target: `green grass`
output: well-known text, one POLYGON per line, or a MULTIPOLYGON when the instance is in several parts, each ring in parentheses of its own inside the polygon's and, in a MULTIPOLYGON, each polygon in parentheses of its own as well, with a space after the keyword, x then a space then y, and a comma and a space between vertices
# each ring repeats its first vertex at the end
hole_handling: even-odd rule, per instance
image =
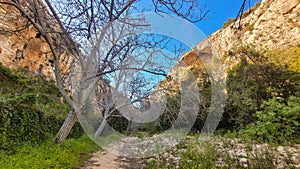
POLYGON ((187 151, 185 151, 180 154, 181 158, 180 164, 180 168, 185 169, 195 168, 199 169, 214 168, 214 162, 216 158, 216 153, 217 153, 213 146, 210 143, 206 142, 200 142, 196 144, 195 143, 189 144, 187 144, 187 151))
POLYGON ((88 138, 89 137, 85 135, 77 139, 68 139, 61 145, 53 143, 52 141, 47 141, 39 145, 34 145, 30 143, 25 143, 17 148, 16 153, 8 156, 5 152, 0 152, 0 168, 7 169, 44 169, 55 168, 60 169, 79 168, 84 166, 84 161, 90 158, 90 153, 94 152, 100 149, 99 147, 88 138))
POLYGON ((26 70, 22 70, 8 69, 0 63, 0 169, 46 169, 55 168, 60 169, 79 168, 84 165, 85 161, 90 158, 90 153, 101 149, 85 135, 83 135, 83 131, 78 122, 75 124, 68 139, 62 144, 54 144, 53 138, 61 126, 69 111, 69 106, 63 101, 61 96, 53 81, 47 81, 43 76, 35 74, 26 70))

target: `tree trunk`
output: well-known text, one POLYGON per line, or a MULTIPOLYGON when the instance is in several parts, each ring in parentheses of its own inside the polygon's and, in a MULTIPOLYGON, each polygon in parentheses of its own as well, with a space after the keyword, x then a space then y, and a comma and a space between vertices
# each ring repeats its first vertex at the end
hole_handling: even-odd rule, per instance
POLYGON ((58 143, 60 144, 64 142, 69 134, 72 128, 77 120, 77 117, 75 112, 73 111, 75 110, 71 110, 68 115, 67 119, 64 122, 56 136, 57 142, 58 143))
POLYGON ((94 135, 94 137, 97 137, 101 134, 105 127, 107 123, 107 119, 105 118, 104 117, 101 123, 101 124, 97 130, 94 135))
POLYGON ((130 120, 128 120, 128 123, 126 131, 126 136, 130 135, 129 134, 129 130, 130 131, 132 121, 130 120))

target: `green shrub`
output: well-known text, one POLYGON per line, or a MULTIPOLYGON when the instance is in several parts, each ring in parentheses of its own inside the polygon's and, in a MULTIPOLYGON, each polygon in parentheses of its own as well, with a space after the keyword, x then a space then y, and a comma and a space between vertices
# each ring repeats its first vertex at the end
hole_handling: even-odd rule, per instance
MULTIPOLYGON (((295 96, 299 95, 300 83, 300 75, 298 71, 288 69, 289 67, 275 63, 274 60, 264 53, 251 48, 250 46, 238 48, 230 52, 229 57, 233 56, 241 62, 228 72, 227 81, 227 99, 224 113, 219 127, 230 129, 236 129, 238 130, 243 128, 247 125, 256 121, 257 117, 255 114, 256 111, 263 111, 263 108, 259 106, 265 101, 275 97, 281 97, 285 99, 289 98, 291 96, 295 96)), ((295 58, 295 54, 291 55, 286 55, 287 59, 295 58)), ((291 60, 285 64, 292 64, 294 59, 291 60)))
POLYGON ((258 140, 279 143, 283 143, 300 137, 300 97, 290 96, 286 102, 283 98, 273 98, 263 103, 261 107, 263 111, 258 111, 254 114, 257 117, 257 121, 247 126, 245 130, 239 131, 243 134, 249 135, 253 138, 257 138, 258 140))
POLYGON ((214 146, 207 142, 203 142, 198 144, 192 143, 191 143, 187 145, 187 150, 183 152, 180 154, 181 158, 179 166, 183 169, 189 169, 193 168, 198 169, 215 168, 216 153, 217 153, 214 147, 214 146))
MULTIPOLYGON (((0 64, 0 143, 0 149, 5 150, 8 152, 13 151, 15 147, 25 141, 29 141, 33 143, 39 143, 54 136, 56 134, 64 120, 69 110, 69 106, 66 104, 61 102, 61 96, 53 82, 45 80, 42 76, 36 75, 24 70, 11 70, 5 67, 0 64)), ((76 124, 72 131, 72 137, 80 137, 83 132, 79 124, 76 124)))
POLYGON ((117 110, 116 109, 108 119, 108 124, 117 131, 123 134, 127 133, 126 132, 126 131, 128 124, 128 120, 117 110))
POLYGON ((173 166, 168 165, 168 163, 166 162, 159 163, 159 162, 153 159, 154 160, 150 160, 152 161, 146 163, 144 167, 146 169, 172 169, 175 167, 173 166))
POLYGON ((280 49, 270 50, 266 51, 266 55, 272 63, 273 62, 276 66, 286 67, 290 70, 295 71, 300 73, 300 45, 298 45, 285 49, 280 49))
POLYGON ((224 29, 230 25, 235 21, 235 18, 230 18, 225 22, 223 23, 222 28, 224 29))
POLYGON ((161 114, 157 120, 155 120, 155 126, 158 132, 159 131, 163 131, 170 128, 175 122, 177 118, 180 111, 180 103, 181 95, 178 91, 175 96, 169 95, 166 96, 167 102, 166 107, 164 111, 165 112, 161 114))

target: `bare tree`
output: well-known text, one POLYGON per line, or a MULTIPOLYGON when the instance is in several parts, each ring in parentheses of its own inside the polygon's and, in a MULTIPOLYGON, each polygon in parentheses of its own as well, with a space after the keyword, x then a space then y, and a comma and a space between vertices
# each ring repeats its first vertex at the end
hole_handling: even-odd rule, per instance
MULTIPOLYGON (((82 71, 87 71, 88 69, 94 69, 95 74, 89 75, 91 79, 81 79, 81 85, 87 85, 88 80, 92 80, 94 85, 107 74, 118 71, 120 64, 126 60, 130 54, 134 52, 133 48, 140 47, 156 47, 162 43, 166 39, 158 40, 156 38, 151 42, 150 37, 133 37, 122 40, 113 41, 114 45, 110 48, 105 56, 101 56, 101 51, 97 51, 99 44, 104 39, 107 34, 103 33, 97 34, 101 31, 111 28, 111 23, 117 20, 121 20, 125 17, 132 13, 144 10, 135 5, 139 2, 135 0, 114 0, 110 1, 102 0, 63 1, 49 0, 44 0, 45 4, 40 0, 0 0, 1 9, 7 10, 8 13, 12 11, 25 21, 24 27, 14 28, 6 28, 2 30, 8 32, 21 31, 30 25, 33 25, 47 43, 53 58, 54 64, 54 72, 57 86, 62 95, 71 108, 67 118, 63 124, 57 135, 57 142, 62 143, 66 138, 77 119, 77 114, 80 112, 75 112, 74 101, 69 94, 64 88, 62 77, 60 64, 62 55, 67 54, 72 55, 80 66, 82 71), (87 42, 94 47, 89 54, 98 55, 97 60, 89 60, 82 46, 86 47, 87 42), (91 67, 91 62, 98 62, 91 67)), ((196 0, 160 1, 153 1, 153 11, 167 13, 175 14, 190 21, 196 22, 202 20, 208 12, 202 8, 196 0)), ((160 68, 152 69, 148 67, 143 67, 138 70, 158 75, 166 75, 160 68)), ((126 22, 124 19, 123 25, 125 28, 126 22)), ((83 72, 82 77, 87 77, 83 72)), ((133 23, 127 23, 128 26, 133 23)), ((112 37, 117 39, 117 36, 112 37)), ((135 69, 129 67, 126 68, 135 69)))
MULTIPOLYGON (((75 114, 72 106, 73 102, 64 87, 62 77, 60 64, 62 55, 67 53, 75 56, 79 54, 78 48, 76 46, 75 42, 71 39, 69 35, 64 28, 62 24, 54 12, 54 17, 49 13, 45 5, 41 1, 35 0, 27 1, 11 0, 0 1, 1 8, 8 13, 4 15, 2 22, 6 17, 8 21, 12 21, 20 19, 26 22, 22 28, 18 29, 7 27, 3 27, 1 31, 4 32, 8 32, 21 31, 32 25, 39 33, 47 43, 50 49, 53 59, 54 70, 54 74, 56 79, 56 84, 60 92, 68 104, 71 105, 71 110, 68 116, 68 119, 72 119, 75 114), (15 17, 10 17, 9 13, 14 12, 15 17), (61 25, 58 28, 57 25, 61 25)), ((70 126, 75 124, 76 120, 72 120, 70 126)), ((69 126, 68 130, 72 129, 69 126)))
MULTIPOLYGON (((248 1, 248 6, 249 8, 251 3, 251 0, 243 0, 241 6, 235 19, 233 23, 235 24, 232 25, 232 29, 233 28, 240 30, 241 28, 241 19, 243 18, 245 9, 246 9, 246 4, 248 1)), ((251 11, 251 7, 249 10, 249 12, 251 12, 250 9, 251 11)))

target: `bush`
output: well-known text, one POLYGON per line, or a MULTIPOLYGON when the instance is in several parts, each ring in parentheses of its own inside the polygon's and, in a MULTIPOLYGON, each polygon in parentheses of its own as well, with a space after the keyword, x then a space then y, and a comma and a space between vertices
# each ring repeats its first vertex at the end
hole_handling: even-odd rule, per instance
POLYGON ((241 134, 245 134, 262 141, 265 141, 278 143, 282 143, 299 138, 300 136, 300 97, 290 96, 286 102, 283 98, 273 98, 266 101, 261 105, 262 111, 258 111, 254 114, 257 118, 257 121, 247 126, 245 130, 240 131, 241 134))
POLYGON ((224 29, 233 23, 234 23, 235 19, 236 18, 230 18, 225 22, 223 23, 222 28, 224 29))
POLYGON ((269 59, 272 62, 278 66, 285 67, 286 67, 290 70, 298 72, 300 72, 300 45, 299 45, 284 49, 280 49, 270 50, 266 51, 266 55, 269 59))
POLYGON ((29 141, 37 143, 48 138, 53 135, 58 131, 59 127, 62 123, 62 119, 58 119, 53 116, 46 117, 43 113, 35 109, 34 103, 37 99, 34 94, 23 94, 21 96, 9 99, 0 99, 0 134, 0 144, 1 148, 6 150, 11 149, 16 145, 23 141, 29 141))
POLYGON ((157 131, 163 131, 169 129, 174 124, 177 119, 178 115, 180 111, 180 103, 181 95, 178 91, 174 96, 168 95, 166 96, 167 100, 167 102, 166 107, 164 111, 155 122, 155 124, 157 131))
POLYGON ((203 143, 195 144, 196 143, 193 144, 191 143, 187 145, 187 150, 183 152, 180 154, 181 158, 180 162, 179 163, 180 168, 185 169, 193 168, 202 169, 211 168, 215 168, 216 152, 217 154, 215 147, 211 144, 207 142, 201 142, 203 143))
MULTIPOLYGON (((11 70, 1 65, 0 62, 0 140, 0 149, 5 150, 8 152, 13 151, 16 146, 22 144, 23 141, 29 141, 33 143, 39 143, 53 137, 58 131, 66 116, 69 111, 69 106, 61 101, 61 96, 53 81, 46 81, 42 76, 34 75, 30 72, 23 70, 11 70)), ((71 137, 80 137, 83 132, 79 124, 76 124, 72 131, 71 137)))
MULTIPOLYGON (((117 131, 123 134, 127 133, 126 132, 127 127, 129 122, 128 121, 118 110, 115 110, 112 114, 108 119, 108 124, 117 131)), ((98 127, 100 125, 99 123, 98 127)))
MULTIPOLYGON (((228 91, 225 109, 222 120, 220 124, 220 127, 228 129, 236 129, 238 130, 244 128, 247 124, 253 123, 257 120, 256 111, 264 111, 260 105, 265 101, 275 97, 280 97, 286 99, 290 97, 299 95, 300 73, 277 64, 270 58, 266 57, 264 53, 255 50, 250 47, 241 47, 230 52, 230 56, 234 56, 241 62, 228 72, 227 81, 227 89, 228 91)), ((289 59, 291 55, 286 55, 287 59, 289 59)))

